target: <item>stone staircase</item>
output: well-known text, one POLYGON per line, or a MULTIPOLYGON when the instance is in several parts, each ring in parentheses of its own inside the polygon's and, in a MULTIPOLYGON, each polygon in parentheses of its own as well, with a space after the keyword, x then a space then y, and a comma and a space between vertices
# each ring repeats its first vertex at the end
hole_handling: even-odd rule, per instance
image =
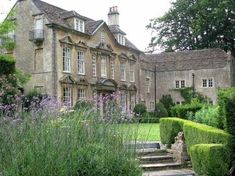
POLYGON ((139 142, 136 144, 137 152, 137 158, 140 162, 140 166, 144 171, 143 176, 195 176, 195 174, 190 167, 181 164, 174 161, 174 160, 171 153, 169 153, 169 151, 165 149, 160 149, 160 147, 159 143, 153 142, 139 142))

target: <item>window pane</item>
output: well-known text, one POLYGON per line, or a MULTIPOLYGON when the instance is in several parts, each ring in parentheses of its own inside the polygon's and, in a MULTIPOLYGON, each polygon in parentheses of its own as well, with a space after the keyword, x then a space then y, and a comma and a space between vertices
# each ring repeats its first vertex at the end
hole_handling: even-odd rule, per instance
POLYGON ((203 79, 202 82, 203 80, 202 84, 202 87, 207 87, 207 79, 203 79))
POLYGON ((71 106, 71 88, 66 87, 68 88, 63 88, 63 101, 66 106, 71 106))
POLYGON ((208 79, 208 87, 213 87, 213 79, 208 79))
POLYGON ((185 88, 185 80, 181 80, 181 88, 185 88))
POLYGON ((70 72, 70 67, 71 57, 71 53, 70 48, 63 48, 63 71, 70 72))
POLYGON ((111 60, 110 63, 110 78, 113 79, 114 79, 114 60, 111 60))
POLYGON ((120 65, 121 79, 123 81, 127 80, 126 79, 126 70, 125 63, 121 63, 120 65))
POLYGON ((105 77, 106 79, 107 75, 107 65, 106 64, 107 60, 105 56, 102 56, 101 59, 101 77, 105 77))
POLYGON ((179 81, 175 81, 175 86, 176 88, 180 88, 179 85, 179 81))
POLYGON ((95 78, 96 74, 96 57, 94 54, 92 57, 92 74, 95 78))
POLYGON ((78 73, 81 74, 85 74, 85 63, 84 52, 79 51, 78 54, 78 73))

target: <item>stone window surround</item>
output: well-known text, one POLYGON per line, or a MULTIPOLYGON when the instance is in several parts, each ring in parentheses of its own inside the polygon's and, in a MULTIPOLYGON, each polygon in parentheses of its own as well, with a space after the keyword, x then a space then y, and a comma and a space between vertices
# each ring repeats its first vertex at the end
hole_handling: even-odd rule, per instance
POLYGON ((71 73, 71 54, 72 56, 71 48, 69 47, 64 46, 62 50, 63 50, 63 72, 67 73, 71 73))
POLYGON ((202 88, 214 88, 214 78, 212 77, 207 77, 209 78, 204 78, 200 79, 202 80, 202 86, 201 84, 202 88))
POLYGON ((186 80, 180 79, 178 79, 174 81, 175 86, 173 86, 177 89, 184 88, 186 87, 186 80))
POLYGON ((97 58, 95 54, 92 54, 92 76, 95 77, 97 76, 97 58))
POLYGON ((85 75, 85 59, 86 61, 85 56, 85 52, 82 50, 78 50, 77 53, 77 58, 78 64, 77 62, 78 70, 78 74, 81 75, 85 75))
POLYGON ((84 34, 85 30, 85 24, 84 20, 83 20, 79 18, 74 18, 74 29, 80 32, 83 32, 84 34))

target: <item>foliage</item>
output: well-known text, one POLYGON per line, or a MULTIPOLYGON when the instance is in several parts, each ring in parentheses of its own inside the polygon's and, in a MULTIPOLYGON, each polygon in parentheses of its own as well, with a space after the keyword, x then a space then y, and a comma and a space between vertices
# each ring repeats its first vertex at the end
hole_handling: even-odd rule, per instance
POLYGON ((211 126, 219 128, 220 124, 219 123, 219 106, 206 106, 204 105, 201 110, 197 111, 195 114, 195 116, 193 120, 199 123, 205 124, 211 126))
POLYGON ((112 175, 116 176, 121 175, 125 175, 134 176, 142 174, 137 162, 135 159, 134 150, 128 150, 124 147, 123 138, 133 134, 122 133, 118 125, 102 122, 97 115, 86 111, 76 111, 73 113, 65 114, 62 116, 49 116, 46 118, 39 118, 35 119, 32 117, 26 118, 18 124, 4 123, 1 120, 0 137, 1 142, 0 145, 0 170, 3 175, 22 175, 26 176, 33 175, 37 176, 60 175, 87 175, 91 176, 102 175, 112 175))
POLYGON ((155 113, 156 117, 168 117, 168 113, 166 109, 163 104, 163 103, 160 102, 156 104, 155 107, 155 113))
POLYGON ((235 9, 235 0, 201 0, 195 1, 181 0, 177 0, 172 3, 172 7, 162 17, 158 18, 152 19, 147 27, 148 29, 152 30, 154 35, 151 40, 150 47, 154 47, 159 46, 163 48, 167 51, 188 50, 192 50, 208 48, 221 48, 226 51, 231 50, 234 56, 235 48, 235 44, 234 40, 235 38, 234 29, 235 23, 234 19, 235 9))
POLYGON ((4 55, 0 55, 0 76, 4 75, 8 75, 14 73, 15 71, 15 60, 12 56, 4 55))
POLYGON ((172 116, 178 117, 186 119, 188 116, 188 114, 191 114, 191 116, 193 115, 203 107, 203 103, 202 105, 201 103, 197 101, 193 101, 193 102, 189 104, 179 105, 175 105, 175 106, 171 108, 171 112, 172 116))
POLYGON ((231 134, 235 135, 235 108, 234 110, 235 104, 235 88, 228 88, 230 89, 225 89, 219 90, 218 97, 218 103, 220 108, 219 109, 219 114, 221 118, 219 119, 221 124, 223 124, 223 128, 231 134))
POLYGON ((200 102, 205 103, 208 101, 208 97, 206 97, 200 93, 195 91, 194 92, 192 87, 185 87, 187 88, 175 89, 175 91, 179 91, 182 97, 184 98, 186 104, 187 103, 192 103, 190 102, 194 99, 196 99, 200 102))
POLYGON ((82 100, 84 101, 77 101, 73 108, 74 110, 85 109, 87 110, 92 109, 93 105, 94 106, 92 102, 90 101, 82 100))
POLYGON ((188 150, 189 152, 190 147, 191 147, 196 144, 211 144, 209 143, 223 144, 228 145, 229 142, 232 138, 232 136, 224 131, 219 129, 202 124, 197 123, 189 121, 186 121, 183 126, 183 131, 185 135, 186 142, 188 150))
POLYGON ((163 104, 166 109, 168 113, 168 115, 170 115, 170 111, 171 107, 175 105, 171 96, 172 95, 162 95, 161 99, 158 101, 161 102, 163 104))
POLYGON ((41 103, 46 96, 47 95, 44 95, 36 90, 37 89, 34 89, 28 93, 23 99, 23 104, 24 110, 29 111, 35 110, 41 108, 41 103))
POLYGON ((169 146, 174 143, 175 139, 176 135, 177 137, 178 132, 183 131, 183 125, 186 120, 181 119, 177 118, 161 118, 160 121, 160 135, 161 141, 163 144, 167 144, 169 146))
POLYGON ((159 119, 160 119, 157 115, 155 111, 151 112, 146 112, 142 115, 139 117, 139 122, 144 123, 159 123, 159 119))
MULTIPOLYGON (((170 144, 174 143, 174 137, 179 133, 177 132, 183 131, 187 148, 187 151, 190 151, 192 147, 193 147, 198 144, 220 144, 224 145, 225 148, 228 153, 229 158, 227 160, 223 160, 224 165, 222 166, 229 165, 232 160, 234 159, 232 155, 234 151, 233 152, 233 147, 230 142, 234 140, 234 136, 233 136, 222 130, 202 124, 196 123, 191 121, 185 120, 178 118, 162 118, 160 121, 160 134, 162 143, 167 145, 170 146, 170 144)), ((197 171, 200 170, 204 169, 202 174, 206 174, 207 172, 211 172, 211 167, 207 168, 200 168, 203 166, 199 164, 200 165, 195 165, 197 171)), ((197 154, 193 154, 194 155, 190 155, 195 164, 195 160, 199 161, 203 156, 197 156, 197 154)), ((208 160, 206 160, 204 156, 205 164, 207 161, 210 162, 211 157, 209 156, 208 160)), ((214 156, 217 156, 217 151, 216 151, 214 156)), ((211 153, 207 153, 206 155, 211 155, 211 153)), ((220 148, 218 152, 219 153, 221 153, 220 148)), ((192 154, 193 153, 191 151, 190 154, 192 154)), ((225 171, 228 171, 228 167, 227 170, 225 171)))
POLYGON ((140 115, 140 116, 147 112, 147 108, 145 104, 141 103, 137 104, 136 104, 133 110, 133 111, 136 115, 140 115))
POLYGON ((194 171, 199 175, 216 176, 226 175, 228 171, 229 167, 228 162, 229 157, 229 153, 226 147, 222 144, 198 144, 193 146, 192 146, 190 150, 190 154, 194 171))

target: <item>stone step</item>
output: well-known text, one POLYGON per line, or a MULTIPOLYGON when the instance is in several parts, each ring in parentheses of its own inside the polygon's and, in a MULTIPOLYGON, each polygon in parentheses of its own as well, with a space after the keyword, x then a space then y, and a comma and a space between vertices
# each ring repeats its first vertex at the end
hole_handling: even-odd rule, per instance
POLYGON ((140 164, 140 167, 145 171, 155 171, 162 170, 177 169, 181 169, 182 167, 183 166, 179 163, 169 162, 171 163, 158 163, 144 164, 140 164))
POLYGON ((128 148, 142 149, 153 148, 160 149, 160 144, 159 142, 147 141, 143 142, 139 141, 135 142, 130 142, 124 145, 128 148))
POLYGON ((145 149, 137 149, 136 151, 138 156, 154 156, 158 155, 158 156, 162 155, 166 155, 168 154, 167 150, 163 149, 151 148, 147 148, 145 149))
POLYGON ((190 169, 178 169, 176 170, 172 170, 156 171, 147 171, 143 173, 143 176, 195 176, 195 173, 190 169))
POLYGON ((174 162, 173 157, 170 155, 154 155, 150 156, 152 155, 148 156, 149 155, 145 156, 141 156, 137 158, 139 159, 141 164, 157 163, 167 163, 174 162))

